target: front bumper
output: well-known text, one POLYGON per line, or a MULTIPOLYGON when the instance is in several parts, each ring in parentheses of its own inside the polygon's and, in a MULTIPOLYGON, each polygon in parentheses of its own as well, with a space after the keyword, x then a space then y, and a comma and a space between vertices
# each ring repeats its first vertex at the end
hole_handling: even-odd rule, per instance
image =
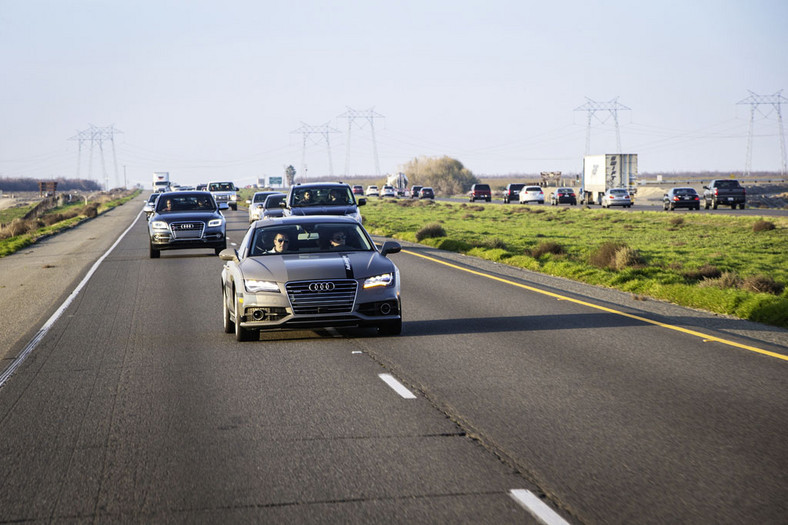
POLYGON ((326 327, 347 327, 378 326, 385 322, 401 319, 401 305, 398 286, 385 287, 363 290, 361 281, 353 280, 343 280, 343 289, 337 293, 309 292, 301 293, 309 283, 287 283, 285 293, 254 293, 236 291, 239 311, 243 312, 240 318, 240 326, 246 329, 269 330, 302 329, 326 327))

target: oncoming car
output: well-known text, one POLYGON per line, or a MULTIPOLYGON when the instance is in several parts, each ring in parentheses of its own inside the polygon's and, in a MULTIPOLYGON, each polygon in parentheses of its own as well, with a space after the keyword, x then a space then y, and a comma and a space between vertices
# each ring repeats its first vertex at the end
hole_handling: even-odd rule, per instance
POLYGON ((400 251, 400 245, 392 241, 385 242, 379 251, 362 225, 350 218, 325 216, 303 216, 259 221, 251 226, 237 250, 230 248, 221 252, 220 257, 225 263, 221 273, 223 314, 223 326, 226 333, 235 333, 236 339, 241 341, 258 337, 260 330, 301 329, 332 327, 376 327, 381 335, 398 335, 402 330, 399 269, 386 256, 400 251))
POLYGON ((276 191, 262 191, 254 193, 251 199, 247 200, 246 203, 248 205, 249 217, 249 223, 253 222, 262 218, 262 215, 266 198, 270 195, 284 195, 283 193, 276 191))
POLYGON ((323 182, 321 183, 313 183, 297 184, 290 188, 284 207, 283 216, 300 216, 319 215, 342 216, 352 217, 360 223, 362 222, 362 217, 358 207, 366 204, 367 200, 363 197, 356 199, 349 185, 341 182, 330 183, 323 182))
POLYGON ((150 258, 160 258, 160 250, 210 248, 218 255, 220 251, 226 248, 226 222, 210 192, 194 192, 168 192, 159 194, 154 213, 148 221, 150 252, 150 258))

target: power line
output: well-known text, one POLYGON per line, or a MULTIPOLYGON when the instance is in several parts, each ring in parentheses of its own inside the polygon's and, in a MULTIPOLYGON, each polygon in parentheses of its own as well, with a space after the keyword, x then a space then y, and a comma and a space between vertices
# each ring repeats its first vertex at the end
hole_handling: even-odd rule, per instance
POLYGON ((756 110, 765 116, 769 116, 771 111, 765 113, 759 109, 759 106, 766 105, 771 106, 777 115, 781 153, 781 175, 786 176, 786 151, 781 111, 781 103, 788 101, 782 94, 781 90, 772 95, 759 95, 749 90, 750 96, 738 102, 737 105, 750 104, 750 118, 744 176, 749 176, 751 171, 752 153, 752 144, 754 132, 754 123, 756 110))
MULTIPOLYGON (((587 127, 586 138, 585 155, 590 155, 590 137, 592 120, 598 111, 608 111, 614 120, 617 144, 617 153, 622 153, 618 116, 618 110, 630 110, 630 108, 618 103, 618 97, 614 98, 607 102, 598 102, 586 97, 587 103, 574 109, 577 111, 587 111, 587 127)), ((608 118, 602 119, 597 118, 604 123, 608 118)))
POLYGON ((306 148, 308 140, 315 142, 313 135, 319 135, 325 142, 328 151, 329 173, 330 177, 334 177, 329 136, 332 133, 339 133, 339 131, 329 126, 328 123, 318 126, 309 125, 302 122, 302 126, 298 129, 290 133, 300 133, 303 135, 302 158, 301 169, 305 179, 307 173, 306 160, 306 148))
POLYGON ((350 165, 350 150, 352 125, 355 120, 360 119, 366 120, 369 124, 371 132, 372 138, 373 153, 375 165, 376 175, 380 176, 380 171, 376 140, 375 136, 374 121, 375 118, 384 118, 384 116, 375 112, 373 107, 367 110, 359 111, 347 106, 347 111, 337 118, 346 118, 348 121, 348 127, 346 149, 345 177, 349 177, 350 165))
POLYGON ((100 152, 100 157, 102 172, 105 184, 105 190, 110 190, 109 177, 106 167, 103 145, 105 140, 111 143, 114 168, 115 182, 118 183, 118 169, 114 138, 115 133, 122 133, 122 131, 115 129, 113 125, 105 127, 98 127, 91 124, 89 128, 78 132, 75 136, 68 139, 78 141, 77 175, 78 180, 80 176, 82 149, 84 143, 89 142, 90 146, 90 155, 88 163, 88 178, 92 181, 93 154, 95 145, 98 145, 100 152))

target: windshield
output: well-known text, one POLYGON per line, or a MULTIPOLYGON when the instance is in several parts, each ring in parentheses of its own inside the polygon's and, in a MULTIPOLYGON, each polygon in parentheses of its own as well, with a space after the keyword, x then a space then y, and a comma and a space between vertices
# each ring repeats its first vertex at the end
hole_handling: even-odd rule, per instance
POLYGON ((347 186, 335 186, 331 187, 317 187, 293 188, 291 206, 312 206, 316 205, 323 206, 345 206, 355 204, 350 188, 347 186))
POLYGON ((267 197, 264 203, 264 208, 267 209, 276 208, 280 208, 280 204, 284 201, 285 195, 283 194, 281 195, 274 195, 267 197))
POLYGON ((269 226, 264 225, 259 227, 254 231, 249 250, 249 256, 283 255, 295 253, 299 254, 320 253, 328 252, 373 251, 374 246, 360 225, 343 222, 339 223, 327 221, 323 223, 293 224, 269 226))
POLYGON ((156 205, 156 211, 159 213, 182 212, 205 211, 216 211, 216 205, 211 195, 206 193, 198 194, 166 195, 159 198, 156 205))
POLYGON ((210 191, 235 191, 234 184, 231 182, 219 182, 217 183, 210 183, 208 189, 210 191))

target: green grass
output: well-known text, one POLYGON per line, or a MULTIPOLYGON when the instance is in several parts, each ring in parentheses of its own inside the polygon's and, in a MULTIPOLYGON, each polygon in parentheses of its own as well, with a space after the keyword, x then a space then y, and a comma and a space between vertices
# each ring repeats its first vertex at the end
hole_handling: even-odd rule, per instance
MULTIPOLYGON (((64 219, 49 225, 43 226, 19 235, 0 240, 0 257, 10 255, 34 243, 40 239, 73 227, 89 218, 80 212, 85 208, 84 203, 80 201, 48 210, 42 219, 57 214, 64 215, 64 219), (71 218, 65 216, 77 214, 71 218)), ((137 190, 124 197, 94 203, 96 214, 101 214, 132 199, 141 192, 137 190)), ((0 223, 9 222, 15 218, 20 218, 34 207, 34 205, 4 211, 0 216, 0 223), (16 215, 4 213, 15 210, 24 210, 16 215)))
POLYGON ((788 217, 768 217, 774 228, 754 231, 754 224, 764 217, 730 216, 695 213, 670 213, 662 211, 627 212, 580 207, 462 204, 456 203, 373 200, 361 209, 367 229, 372 233, 459 252, 531 270, 613 288, 678 304, 788 328, 788 217), (436 238, 432 232, 443 228, 445 235, 436 238))

